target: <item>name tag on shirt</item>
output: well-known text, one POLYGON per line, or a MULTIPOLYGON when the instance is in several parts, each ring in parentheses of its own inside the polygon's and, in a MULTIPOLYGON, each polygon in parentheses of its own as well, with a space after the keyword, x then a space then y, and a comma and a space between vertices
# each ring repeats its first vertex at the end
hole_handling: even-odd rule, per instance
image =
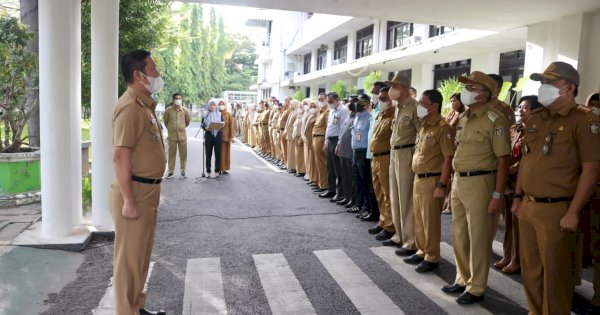
POLYGON ((360 133, 356 133, 355 135, 356 141, 361 141, 362 137, 362 134, 360 133))
POLYGON ((331 123, 336 124, 338 123, 338 115, 336 115, 338 114, 334 115, 333 122, 331 123))

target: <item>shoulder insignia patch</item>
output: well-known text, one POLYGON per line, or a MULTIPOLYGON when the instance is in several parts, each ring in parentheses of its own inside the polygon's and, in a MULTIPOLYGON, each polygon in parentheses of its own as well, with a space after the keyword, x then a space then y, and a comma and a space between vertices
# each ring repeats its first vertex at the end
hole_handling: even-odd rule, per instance
POLYGON ((591 133, 595 134, 599 134, 600 132, 600 123, 594 123, 590 124, 590 129, 591 133))
POLYGON ((498 136, 503 136, 504 134, 504 128, 502 127, 497 127, 499 128, 495 128, 495 135, 498 136))
POLYGON ((488 111, 487 116, 492 122, 495 122, 499 117, 500 116, 496 113, 492 111, 488 111))

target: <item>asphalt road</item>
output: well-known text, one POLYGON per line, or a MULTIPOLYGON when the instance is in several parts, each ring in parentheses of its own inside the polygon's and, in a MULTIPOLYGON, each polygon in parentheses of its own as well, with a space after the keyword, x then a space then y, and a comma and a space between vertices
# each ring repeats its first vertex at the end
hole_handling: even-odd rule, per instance
MULTIPOLYGON (((357 308, 317 257, 313 251, 341 249, 368 278, 406 314, 447 314, 427 293, 419 290, 420 281, 409 281, 370 250, 382 245, 366 232, 374 223, 360 221, 340 207, 314 195, 303 181, 289 174, 275 171, 259 158, 247 147, 238 143, 232 147, 232 169, 229 175, 223 175, 218 179, 202 179, 195 184, 194 178, 202 174, 202 146, 200 141, 192 138, 197 130, 197 123, 189 128, 188 179, 174 178, 163 182, 160 211, 152 259, 155 263, 149 282, 147 307, 151 309, 163 308, 170 314, 182 314, 187 263, 189 259, 216 257, 220 258, 225 300, 228 314, 272 314, 271 309, 252 255, 282 253, 317 314, 361 314, 357 308)), ((64 288, 51 303, 51 308, 43 314, 91 314, 91 310, 97 307, 108 286, 112 270, 112 246, 109 241, 98 239, 84 252, 85 260, 77 272, 77 279, 64 288)), ((490 312, 496 314, 527 314, 526 310, 508 297, 491 288, 481 305, 490 312)), ((453 261, 443 260, 435 275, 448 283, 453 283, 455 272, 453 261)), ((451 244, 451 216, 443 215, 443 242, 451 244)), ((519 281, 519 276, 501 276, 512 282, 519 281)))

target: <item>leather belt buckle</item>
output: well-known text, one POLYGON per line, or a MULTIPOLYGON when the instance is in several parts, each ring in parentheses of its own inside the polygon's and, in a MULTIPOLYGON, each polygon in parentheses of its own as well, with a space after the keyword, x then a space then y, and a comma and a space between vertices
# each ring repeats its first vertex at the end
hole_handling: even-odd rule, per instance
POLYGON ((527 199, 532 202, 537 202, 536 198, 530 195, 527 195, 527 199))

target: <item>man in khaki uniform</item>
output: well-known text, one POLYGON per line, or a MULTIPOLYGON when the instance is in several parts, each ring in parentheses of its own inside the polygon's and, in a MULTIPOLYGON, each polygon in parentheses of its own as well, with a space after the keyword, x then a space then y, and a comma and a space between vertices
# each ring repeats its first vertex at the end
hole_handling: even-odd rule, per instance
POLYGON ((296 162, 296 158, 295 145, 293 139, 293 135, 294 127, 297 117, 298 113, 297 108, 302 105, 299 101, 294 99, 290 101, 290 108, 291 112, 286 122, 285 129, 287 152, 288 157, 287 162, 288 173, 296 173, 297 167, 296 162))
POLYGON ((168 146, 169 150, 168 163, 168 170, 167 179, 173 178, 176 157, 177 151, 179 151, 180 161, 180 173, 183 178, 187 178, 185 174, 187 157, 187 141, 186 128, 189 124, 191 120, 189 110, 182 106, 182 96, 177 93, 173 95, 173 101, 171 106, 164 112, 163 119, 164 123, 168 131, 168 146))
POLYGON ((511 145, 509 137, 509 121, 503 114, 492 107, 491 98, 496 92, 496 82, 482 72, 474 71, 467 77, 459 77, 459 81, 466 85, 461 94, 461 101, 468 108, 459 119, 456 132, 457 147, 453 163, 455 174, 451 190, 453 244, 457 274, 454 284, 444 286, 442 290, 447 293, 463 293, 455 300, 460 304, 470 304, 478 302, 484 298, 491 256, 492 235, 491 231, 494 216, 500 212, 503 206, 503 194, 508 175, 508 159, 511 152, 511 145))
POLYGON ((394 118, 392 124, 392 133, 390 141, 391 146, 390 173, 390 202, 393 221, 396 233, 384 245, 397 245, 402 248, 396 250, 396 254, 400 256, 409 256, 416 252, 413 227, 413 188, 414 174, 412 168, 412 160, 419 123, 416 113, 417 102, 410 94, 410 81, 398 72, 392 80, 387 82, 390 87, 389 96, 392 101, 397 101, 394 118))
POLYGON ((318 100, 317 105, 318 113, 312 130, 313 144, 313 150, 315 157, 316 170, 318 175, 317 185, 319 186, 313 189, 314 192, 319 193, 323 193, 329 188, 328 183, 328 175, 325 151, 325 136, 329 113, 329 108, 326 104, 325 99, 325 94, 320 94, 318 100))
POLYGON ((155 114, 156 103, 150 96, 160 90, 163 84, 156 66, 148 51, 134 50, 123 55, 121 59, 121 68, 128 88, 120 98, 113 114, 113 157, 116 179, 111 185, 109 196, 109 205, 115 229, 113 272, 116 315, 160 314, 165 315, 165 311, 153 312, 145 310, 146 295, 144 288, 149 266, 152 249, 160 196, 160 183, 165 170, 165 155, 161 129, 155 114))
POLYGON ((262 149, 263 156, 267 156, 271 155, 271 147, 270 138, 268 130, 269 117, 271 110, 270 106, 265 102, 264 107, 265 105, 265 108, 261 114, 260 119, 261 137, 261 141, 263 144, 263 151, 262 149))
POLYGON ((306 110, 308 113, 302 125, 302 140, 304 143, 304 156, 306 167, 307 172, 310 185, 314 188, 318 187, 318 177, 315 154, 313 148, 313 138, 312 133, 313 129, 318 113, 316 102, 309 99, 304 100, 308 105, 308 109, 306 110))
POLYGON ((288 150, 287 145, 286 124, 288 119, 291 112, 290 105, 291 99, 289 96, 284 99, 283 112, 280 117, 278 123, 279 138, 280 142, 278 143, 283 153, 283 162, 278 166, 283 167, 288 165, 288 150))
MULTIPOLYGON (((371 162, 372 180, 380 214, 379 221, 377 225, 368 230, 369 234, 376 234, 376 239, 381 241, 390 238, 395 232, 389 201, 390 195, 389 179, 390 159, 390 141, 392 134, 392 124, 395 108, 387 102, 380 104, 381 110, 375 121, 374 130, 371 141, 369 145, 372 156, 371 162)), ((381 90, 382 93, 387 93, 390 88, 386 87, 381 90)))
POLYGON ((431 271, 438 267, 440 256, 441 226, 441 213, 444 199, 447 194, 447 186, 449 182, 452 169, 452 159, 455 151, 454 136, 454 130, 441 115, 443 100, 441 93, 435 90, 424 91, 417 108, 417 115, 421 121, 421 124, 416 141, 416 150, 413 156, 412 168, 415 174, 413 191, 414 217, 414 232, 418 251, 409 258, 404 259, 405 263, 418 264, 415 270, 420 273, 431 271))
POLYGON ((305 111, 302 103, 299 103, 297 110, 297 117, 293 127, 293 132, 292 137, 293 141, 293 145, 295 145, 295 152, 296 170, 297 172, 295 176, 298 177, 304 177, 306 173, 306 168, 304 156, 304 144, 301 137, 302 130, 302 126, 304 119, 308 114, 308 110, 305 111))
POLYGON ((269 122, 269 132, 271 137, 271 141, 273 149, 273 160, 278 162, 281 161, 281 147, 277 144, 279 143, 278 128, 278 122, 280 115, 281 117, 282 110, 277 100, 273 102, 277 101, 277 104, 274 104, 272 109, 271 116, 269 122))
POLYGON ((571 310, 574 281, 573 275, 576 269, 571 258, 575 250, 575 237, 579 227, 580 213, 593 193, 598 179, 600 167, 600 120, 589 108, 577 105, 574 99, 579 83, 579 73, 570 65, 563 62, 554 62, 547 67, 544 73, 535 73, 530 76, 532 80, 543 82, 538 91, 538 100, 545 108, 534 111, 528 120, 523 143, 523 155, 520 164, 512 210, 519 218, 519 234, 521 249, 521 265, 524 287, 527 295, 530 314, 570 314, 571 310))

